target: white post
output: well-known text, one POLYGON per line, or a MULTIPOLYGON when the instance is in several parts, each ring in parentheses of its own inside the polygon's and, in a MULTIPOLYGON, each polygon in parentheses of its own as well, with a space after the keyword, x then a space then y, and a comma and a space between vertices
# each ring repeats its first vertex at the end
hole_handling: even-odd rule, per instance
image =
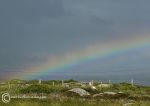
POLYGON ((92 79, 92 87, 94 82, 92 79))
POLYGON ((134 86, 134 82, 132 78, 131 81, 131 85, 134 86))
POLYGON ((93 80, 89 82, 89 86, 93 86, 93 80))
POLYGON ((39 81, 39 84, 41 84, 41 78, 39 81))
POLYGON ((109 80, 109 84, 111 84, 111 80, 109 80))

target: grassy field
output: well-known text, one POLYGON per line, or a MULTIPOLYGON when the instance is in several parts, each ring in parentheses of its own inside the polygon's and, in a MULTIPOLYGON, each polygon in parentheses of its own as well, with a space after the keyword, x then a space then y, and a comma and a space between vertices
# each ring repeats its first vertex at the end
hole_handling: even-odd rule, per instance
POLYGON ((6 104, 2 102, 0 102, 0 106, 82 106, 80 105, 85 106, 150 106, 150 102, 148 101, 142 101, 126 100, 123 99, 119 100, 102 100, 104 99, 98 100, 93 99, 87 100, 89 99, 73 98, 64 98, 62 99, 57 100, 49 99, 45 100, 41 100, 29 99, 31 100, 23 99, 11 100, 10 102, 6 104), (131 105, 126 105, 128 104, 133 104, 131 105))
POLYGON ((111 84, 111 86, 109 87, 99 87, 100 83, 96 82, 92 83, 96 88, 96 90, 91 89, 88 84, 84 84, 84 86, 78 82, 73 80, 68 80, 63 82, 68 85, 66 86, 62 86, 62 81, 42 81, 42 84, 39 84, 37 80, 28 81, 18 80, 11 80, 0 84, 0 93, 1 95, 6 92, 7 92, 11 95, 30 95, 28 96, 35 95, 44 95, 48 98, 44 99, 13 99, 8 103, 3 103, 1 99, 0 102, 0 106, 81 106, 79 105, 86 106, 150 106, 150 87, 146 86, 142 86, 136 85, 132 86, 131 84, 127 83, 111 84), (78 95, 71 95, 73 94, 67 91, 73 88, 81 88, 87 91, 91 94, 90 96, 82 97, 78 95), (93 95, 103 93, 105 92, 122 92, 122 95, 113 96, 109 95, 105 95, 102 97, 93 97, 93 95))

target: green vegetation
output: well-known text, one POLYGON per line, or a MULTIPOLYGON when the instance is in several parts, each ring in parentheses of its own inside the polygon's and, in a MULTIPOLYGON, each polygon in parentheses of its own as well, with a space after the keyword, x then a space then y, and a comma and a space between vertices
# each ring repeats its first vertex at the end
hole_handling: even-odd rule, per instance
POLYGON ((62 81, 50 80, 52 81, 44 81, 40 84, 38 80, 34 80, 28 81, 20 80, 14 79, 16 80, 7 81, 0 84, 0 94, 7 92, 13 95, 21 94, 22 96, 23 94, 30 95, 39 95, 43 94, 48 98, 46 99, 11 99, 11 101, 10 102, 6 104, 1 101, 0 102, 0 106, 31 106, 29 105, 36 106, 77 106, 82 104, 84 106, 122 106, 127 103, 132 104, 131 106, 150 106, 150 87, 146 86, 142 86, 136 85, 132 86, 132 85, 128 83, 112 84, 111 83, 109 87, 104 87, 98 86, 101 84, 97 82, 94 82, 93 86, 97 87, 96 88, 95 90, 90 87, 88 83, 82 84, 80 82, 72 80, 62 81), (78 95, 75 95, 69 94, 68 90, 72 89, 73 88, 81 88, 89 92, 91 95, 86 97, 82 97, 78 95), (113 92, 117 94, 114 96, 105 94, 105 92, 113 92), (99 96, 99 94, 103 94, 103 96, 99 96))
POLYGON ((19 100, 13 100, 9 103, 7 104, 0 102, 0 106, 82 106, 80 105, 85 106, 123 106, 125 104, 133 104, 131 105, 125 105, 128 106, 150 106, 150 102, 148 101, 139 101, 123 100, 92 100, 94 99, 89 100, 85 99, 71 98, 63 98, 65 99, 55 100, 51 99, 47 100, 37 100, 33 99, 27 100, 17 99, 19 100))
POLYGON ((46 94, 50 93, 54 93, 53 92, 57 93, 69 90, 70 89, 60 87, 58 86, 52 86, 45 84, 41 85, 31 85, 27 87, 23 88, 19 90, 20 92, 19 93, 27 94, 28 93, 48 93, 46 94))

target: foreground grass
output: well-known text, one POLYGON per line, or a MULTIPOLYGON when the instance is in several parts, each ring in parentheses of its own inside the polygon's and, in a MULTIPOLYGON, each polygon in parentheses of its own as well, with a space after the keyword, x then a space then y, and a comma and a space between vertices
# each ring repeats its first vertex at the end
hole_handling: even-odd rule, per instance
POLYGON ((12 80, 10 81, 0 85, 0 95, 1 95, 6 92, 7 92, 12 95, 26 94, 27 95, 41 95, 41 93, 48 97, 46 98, 48 99, 13 99, 8 103, 3 103, 0 99, 0 106, 82 106, 131 106, 150 106, 150 87, 148 86, 137 86, 139 85, 131 86, 133 85, 127 83, 113 84, 109 87, 104 88, 97 86, 100 84, 95 82, 94 85, 97 89, 98 90, 92 90, 87 83, 85 86, 80 86, 82 85, 77 82, 72 80, 64 81, 70 86, 68 87, 62 86, 61 81, 43 81, 43 83, 39 85, 37 80, 30 81, 12 80), (66 92, 71 89, 73 88, 82 88, 89 92, 91 95, 87 97, 82 97, 75 95, 71 95, 70 92, 66 92), (127 96, 123 97, 119 96, 118 98, 106 96, 102 97, 93 97, 93 95, 105 92, 122 92, 127 96), (10 84, 12 85, 9 89, 8 85, 10 84), (52 84, 55 82, 55 85, 52 84))
POLYGON ((20 99, 12 100, 8 103, 7 104, 0 102, 0 106, 81 106, 79 105, 86 106, 150 106, 150 101, 141 101, 125 100, 102 100, 104 99, 98 100, 90 99, 89 101, 89 99, 73 98, 65 98, 63 99, 57 100, 49 99, 45 100, 29 99, 31 100, 24 99, 20 99), (123 104, 128 104, 128 103, 133 105, 125 105, 123 104))

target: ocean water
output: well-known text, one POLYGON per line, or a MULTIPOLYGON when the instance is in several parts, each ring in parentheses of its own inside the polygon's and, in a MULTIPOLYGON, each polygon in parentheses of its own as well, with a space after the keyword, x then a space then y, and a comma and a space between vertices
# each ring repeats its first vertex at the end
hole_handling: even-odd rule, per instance
POLYGON ((108 83, 108 82, 110 79, 112 83, 116 83, 125 82, 130 83, 132 79, 134 82, 134 84, 141 85, 145 85, 150 86, 150 72, 144 73, 140 72, 142 73, 137 72, 139 73, 133 72, 135 73, 130 72, 129 74, 129 72, 123 73, 119 72, 121 73, 117 73, 113 72, 115 73, 109 72, 111 73, 106 72, 108 73, 77 73, 71 74, 67 73, 51 74, 45 77, 41 77, 42 79, 49 80, 65 80, 72 79, 80 81, 84 81, 87 82, 92 80, 100 82, 108 83))

